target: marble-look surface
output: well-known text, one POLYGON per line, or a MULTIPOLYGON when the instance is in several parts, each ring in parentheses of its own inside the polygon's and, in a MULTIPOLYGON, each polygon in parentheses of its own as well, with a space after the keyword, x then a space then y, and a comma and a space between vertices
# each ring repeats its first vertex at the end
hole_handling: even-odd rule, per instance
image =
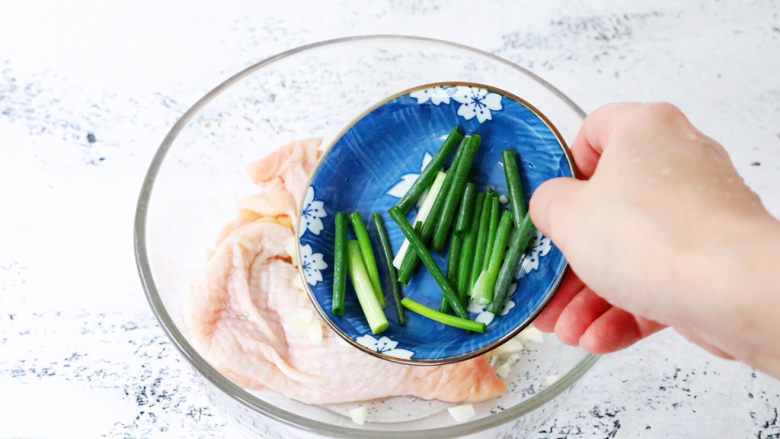
MULTIPOLYGON (((129 2, 32 0, 0 3, 0 338, 0 437, 175 437, 210 438, 233 437, 232 429, 193 383, 193 374, 157 325, 142 294, 132 258, 132 221, 137 194, 148 163, 167 130, 191 103, 233 72, 279 51, 327 38, 372 33, 402 33, 442 38, 485 49, 530 69, 563 90, 587 111, 613 100, 668 100, 678 104, 698 127, 725 145, 739 171, 776 217, 780 210, 780 1, 607 1, 573 2, 400 0, 331 2, 207 1, 129 2)), ((568 403, 534 438, 780 438, 780 383, 739 364, 716 359, 671 332, 663 332, 626 351, 603 358, 576 389, 568 403)))

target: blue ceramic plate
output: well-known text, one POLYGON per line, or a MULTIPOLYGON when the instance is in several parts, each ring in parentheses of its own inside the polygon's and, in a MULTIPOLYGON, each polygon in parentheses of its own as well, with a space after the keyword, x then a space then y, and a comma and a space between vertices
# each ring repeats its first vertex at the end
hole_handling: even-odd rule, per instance
MULTIPOLYGON (((526 203, 534 189, 547 179, 574 175, 567 148, 552 124, 527 102, 500 90, 485 85, 468 83, 444 83, 421 86, 393 96, 367 112, 343 133, 321 159, 301 207, 299 234, 299 261, 309 294, 320 314, 335 331, 356 347, 381 358, 411 364, 440 364, 464 360, 496 347, 513 336, 529 324, 557 290, 567 265, 562 253, 545 237, 537 233, 517 275, 516 289, 503 313, 490 321, 486 334, 477 334, 446 326, 408 311, 406 327, 398 324, 382 256, 371 215, 378 211, 384 218, 395 253, 405 238, 387 212, 411 185, 428 159, 435 153, 455 125, 467 134, 479 134, 483 139, 470 177, 482 192, 489 186, 504 194, 508 194, 501 159, 502 150, 514 147, 522 161, 522 174, 526 203), (344 316, 331 314, 334 219, 338 211, 361 213, 371 235, 388 305, 385 311, 391 327, 376 336, 371 333, 352 287, 348 280, 344 316)), ((405 291, 405 296, 437 310, 442 292, 421 264, 405 291)), ((469 309, 471 319, 486 318, 482 307, 471 305, 469 309)), ((446 254, 432 253, 443 271, 446 267, 446 254)), ((417 212, 414 208, 409 214, 410 221, 417 212)))

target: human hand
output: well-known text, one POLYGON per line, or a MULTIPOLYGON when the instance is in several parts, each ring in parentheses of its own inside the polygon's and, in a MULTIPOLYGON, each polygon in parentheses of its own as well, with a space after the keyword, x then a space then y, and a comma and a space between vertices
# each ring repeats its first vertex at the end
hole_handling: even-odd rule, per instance
POLYGON ((530 201, 530 212, 535 225, 563 251, 576 275, 570 272, 555 297, 534 323, 542 331, 555 332, 563 342, 579 346, 598 354, 621 349, 668 325, 711 352, 726 357, 734 357, 780 375, 780 352, 776 338, 780 331, 777 315, 780 304, 780 282, 774 265, 780 261, 780 228, 735 170, 724 148, 694 128, 681 112, 670 104, 622 104, 607 105, 587 117, 571 149, 581 180, 562 178, 541 184, 530 201))

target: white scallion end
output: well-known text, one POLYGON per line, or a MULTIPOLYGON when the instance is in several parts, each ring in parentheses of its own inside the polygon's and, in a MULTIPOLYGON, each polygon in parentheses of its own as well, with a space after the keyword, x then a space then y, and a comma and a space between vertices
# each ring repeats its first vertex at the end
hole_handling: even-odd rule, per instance
POLYGON ((545 381, 547 385, 551 385, 555 383, 560 377, 557 375, 549 375, 545 377, 545 381))
MULTIPOLYGON (((491 302, 486 298, 484 297, 478 297, 472 296, 471 300, 475 305, 485 307, 491 302)), ((476 290, 476 285, 474 289, 476 290)), ((476 281, 479 282, 479 281, 480 280, 476 281)))
POLYGON ((297 242, 295 238, 291 237, 286 240, 285 246, 285 252, 292 258, 293 265, 297 266, 297 262, 296 249, 297 242))
POLYGON ((515 353, 520 352, 525 348, 521 341, 516 338, 512 338, 495 349, 493 351, 494 355, 509 355, 515 353))
POLYGON ((300 275, 298 275, 294 277, 292 281, 292 285, 293 287, 301 292, 305 292, 305 289, 300 275))
POLYGON ((474 417, 476 413, 472 404, 465 404, 457 406, 447 408, 450 415, 455 421, 459 423, 464 422, 474 417))
POLYGON ((485 306, 484 305, 480 305, 476 303, 472 300, 469 300, 467 311, 470 313, 474 313, 478 314, 484 311, 485 310, 485 306))
POLYGON ((446 173, 440 171, 436 176, 425 198, 425 200, 419 209, 414 221, 413 224, 419 221, 424 222, 427 218, 440 191, 446 176, 446 173))
POLYGON ((408 240, 404 240, 398 252, 393 261, 393 265, 396 269, 400 269, 403 260, 408 250, 409 244, 408 240))
POLYGON ((308 309, 300 309, 294 314, 293 319, 294 324, 302 329, 307 329, 314 319, 314 315, 312 311, 308 309))
POLYGON ((323 339, 323 332, 321 323, 316 319, 310 323, 307 330, 307 334, 310 341, 315 344, 321 344, 323 339))
POLYGON ((544 333, 532 326, 530 326, 519 333, 518 337, 519 339, 526 342, 529 341, 536 342, 540 343, 544 341, 544 333))
POLYGON ((417 207, 419 211, 419 209, 423 204, 425 200, 426 199, 430 188, 428 189, 426 189, 421 195, 416 204, 416 208, 417 207))
POLYGON ((358 407, 349 410, 349 415, 353 422, 359 425, 363 425, 367 419, 368 415, 367 407, 358 407))
POLYGON ((508 377, 511 371, 511 367, 509 363, 510 362, 503 362, 499 367, 495 368, 496 373, 500 378, 505 379, 508 377))
POLYGON ((506 204, 510 201, 509 200, 507 196, 502 194, 499 198, 499 202, 502 204, 506 204))
MULTIPOLYGON (((419 209, 412 225, 416 224, 418 221, 423 222, 427 219, 436 198, 440 191, 446 175, 444 172, 439 172, 433 182, 431 186, 423 195, 418 203, 419 209)), ((409 243, 405 238, 397 254, 393 260, 393 265, 396 269, 400 269, 402 261, 408 251, 409 243)))

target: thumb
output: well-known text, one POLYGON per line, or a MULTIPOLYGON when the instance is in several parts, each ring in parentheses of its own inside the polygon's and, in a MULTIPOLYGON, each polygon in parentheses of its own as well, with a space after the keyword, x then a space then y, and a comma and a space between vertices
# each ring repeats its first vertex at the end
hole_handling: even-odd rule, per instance
POLYGON ((550 238, 562 250, 569 245, 569 238, 577 235, 576 225, 578 216, 577 207, 580 203, 578 201, 578 195, 586 182, 572 178, 556 178, 545 182, 536 189, 529 202, 529 212, 532 220, 537 229, 550 238))

